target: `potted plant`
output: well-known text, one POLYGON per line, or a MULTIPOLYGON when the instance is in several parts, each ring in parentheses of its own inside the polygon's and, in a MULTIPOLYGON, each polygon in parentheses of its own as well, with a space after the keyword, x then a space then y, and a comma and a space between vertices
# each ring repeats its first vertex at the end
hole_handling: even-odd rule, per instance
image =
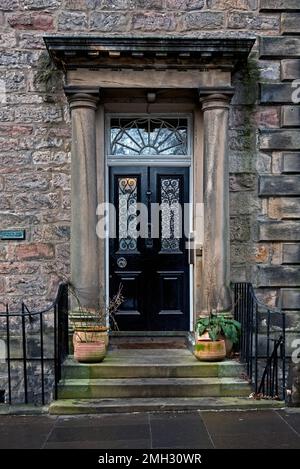
POLYGON ((223 359, 230 354, 233 344, 238 341, 241 327, 240 323, 232 318, 230 311, 222 311, 220 303, 221 291, 216 294, 216 280, 219 261, 214 257, 208 265, 206 286, 205 291, 205 296, 206 310, 202 313, 206 313, 196 319, 195 330, 198 335, 195 345, 195 349, 194 353, 197 359, 205 361, 218 361, 223 359))
POLYGON ((241 332, 241 323, 236 320, 224 313, 219 315, 220 325, 220 337, 225 340, 226 354, 227 358, 231 356, 232 349, 234 344, 236 344, 239 340, 241 332))
POLYGON ((196 341, 194 353, 197 359, 204 361, 219 361, 224 359, 230 346, 238 341, 241 327, 240 323, 232 318, 228 317, 221 313, 216 313, 215 311, 207 316, 198 318, 195 325, 195 330, 198 335, 198 340, 196 341), (226 341, 227 342, 227 352, 226 350, 226 341))
POLYGON ((115 318, 115 314, 124 300, 121 292, 123 288, 120 286, 116 295, 111 299, 109 299, 108 305, 104 304, 96 308, 86 308, 82 307, 75 289, 71 286, 70 291, 76 299, 78 307, 72 311, 71 320, 73 327, 73 336, 74 358, 79 362, 87 363, 100 362, 105 358, 109 340, 109 328, 119 329, 115 318), (109 321, 109 327, 107 324, 107 318, 109 321))

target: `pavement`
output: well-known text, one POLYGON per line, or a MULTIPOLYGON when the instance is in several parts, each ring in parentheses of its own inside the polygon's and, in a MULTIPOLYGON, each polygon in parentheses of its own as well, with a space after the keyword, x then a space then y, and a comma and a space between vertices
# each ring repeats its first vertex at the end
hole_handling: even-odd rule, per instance
POLYGON ((222 449, 226 448, 235 449, 300 449, 300 409, 290 409, 283 410, 243 411, 216 411, 170 412, 68 416, 34 415, 30 416, 8 415, 0 415, 0 449, 24 449, 53 449, 157 449, 162 448, 169 449, 222 449))

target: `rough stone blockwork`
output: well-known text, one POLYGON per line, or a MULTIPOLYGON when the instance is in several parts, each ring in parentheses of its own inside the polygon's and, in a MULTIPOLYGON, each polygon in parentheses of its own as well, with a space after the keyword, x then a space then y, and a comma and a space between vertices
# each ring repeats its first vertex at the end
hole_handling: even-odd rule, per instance
POLYGON ((270 12, 280 12, 281 18, 281 34, 274 37, 260 37, 260 59, 280 63, 280 78, 274 83, 262 83, 260 87, 260 98, 261 106, 268 106, 272 104, 280 107, 280 122, 276 129, 261 129, 260 136, 260 150, 269 155, 270 165, 266 174, 260 176, 259 187, 259 195, 262 201, 264 208, 258 229, 258 235, 260 242, 270 244, 275 255, 271 256, 269 263, 259 266, 258 279, 258 285, 264 289, 272 288, 276 293, 276 304, 286 312, 287 324, 289 332, 288 342, 291 352, 293 348, 293 339, 300 328, 300 305, 299 301, 300 287, 299 267, 300 257, 300 207, 299 202, 300 184, 300 142, 299 135, 300 117, 299 106, 300 100, 299 85, 293 80, 300 80, 300 32, 299 28, 300 10, 300 2, 296 0, 261 0, 260 8, 263 13, 270 12))
MULTIPOLYGON (((27 239, 23 242, 0 242, 0 303, 19 304, 22 297, 29 305, 37 306, 46 299, 53 299, 59 276, 69 274, 70 208, 70 121, 68 107, 62 90, 63 78, 49 66, 42 38, 45 33, 141 34, 192 36, 203 35, 257 34, 258 39, 252 57, 248 74, 235 74, 236 93, 232 101, 230 119, 230 162, 232 269, 232 280, 249 280, 259 285, 274 304, 280 302, 281 286, 289 285, 289 275, 295 289, 300 288, 300 279, 297 273, 299 230, 299 204, 291 198, 298 195, 300 167, 299 107, 292 100, 292 80, 300 77, 300 36, 297 28, 300 5, 299 0, 8 0, 0 0, 0 82, 6 93, 0 95, 0 229, 25 228, 27 239), (283 263, 291 264, 282 281, 277 275, 275 286, 273 269, 281 273, 283 263), (258 217, 264 226, 258 226, 258 217), (259 97, 261 104, 254 102, 259 97), (289 223, 285 218, 294 218, 289 223)), ((289 309, 286 292, 284 304, 289 309)))

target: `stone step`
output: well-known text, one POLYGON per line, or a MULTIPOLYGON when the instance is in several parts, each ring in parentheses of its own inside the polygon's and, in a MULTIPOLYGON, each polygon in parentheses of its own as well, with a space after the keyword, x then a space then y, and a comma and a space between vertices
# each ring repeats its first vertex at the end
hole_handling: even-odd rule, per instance
POLYGON ((242 364, 233 360, 227 360, 217 363, 199 362, 190 353, 183 359, 173 354, 168 357, 165 356, 161 357, 153 355, 147 357, 143 356, 137 357, 133 360, 127 354, 108 354, 104 361, 99 364, 81 364, 73 360, 71 357, 64 362, 61 376, 66 379, 135 378, 180 378, 215 377, 235 377, 239 378, 244 376, 244 368, 242 364))
POLYGON ((132 398, 183 397, 222 397, 229 396, 242 397, 249 396, 251 389, 247 381, 242 379, 225 377, 217 378, 211 377, 209 378, 146 378, 116 379, 65 379, 60 381, 58 389, 58 397, 61 399, 80 399, 109 398, 132 398))
POLYGON ((49 408, 49 413, 53 415, 95 414, 116 413, 146 412, 165 411, 180 411, 203 410, 217 411, 218 410, 250 410, 278 408, 284 408, 286 404, 282 401, 262 400, 254 400, 246 398, 230 397, 222 397, 216 398, 208 397, 198 398, 119 398, 97 399, 63 399, 52 402, 49 408))
POLYGON ((138 332, 130 333, 114 332, 110 337, 109 346, 110 350, 141 349, 186 349, 188 342, 187 335, 186 333, 182 334, 168 333, 170 334, 164 333, 147 332, 137 333, 138 332))

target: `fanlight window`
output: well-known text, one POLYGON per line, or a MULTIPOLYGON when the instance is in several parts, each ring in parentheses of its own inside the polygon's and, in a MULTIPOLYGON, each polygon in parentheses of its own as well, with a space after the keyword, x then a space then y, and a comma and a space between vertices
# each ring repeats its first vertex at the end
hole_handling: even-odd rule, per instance
POLYGON ((188 118, 168 118, 164 119, 156 118, 138 118, 134 119, 128 118, 112 118, 110 130, 110 154, 116 156, 125 156, 136 157, 164 155, 186 156, 188 153, 188 118))

